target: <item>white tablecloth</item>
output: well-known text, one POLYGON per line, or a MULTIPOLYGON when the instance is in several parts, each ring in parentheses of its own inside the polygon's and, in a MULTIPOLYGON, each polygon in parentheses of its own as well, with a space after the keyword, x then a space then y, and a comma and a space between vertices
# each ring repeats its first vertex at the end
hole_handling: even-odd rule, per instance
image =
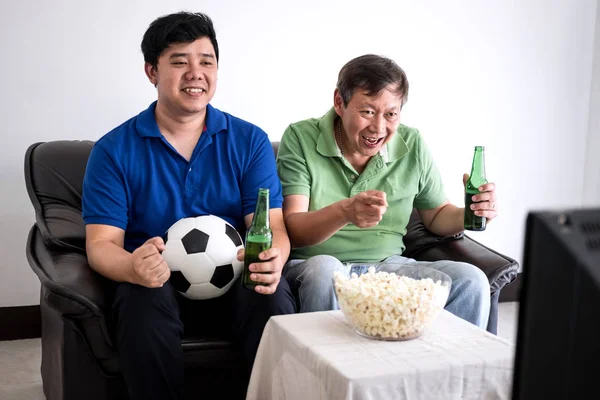
POLYGON ((272 317, 265 328, 253 369, 246 400, 295 400, 339 399, 370 400, 466 400, 509 399, 511 394, 514 345, 458 318, 446 311, 442 311, 437 320, 421 337, 410 341, 394 342, 377 341, 361 337, 349 326, 340 310, 325 312, 297 314, 272 317))

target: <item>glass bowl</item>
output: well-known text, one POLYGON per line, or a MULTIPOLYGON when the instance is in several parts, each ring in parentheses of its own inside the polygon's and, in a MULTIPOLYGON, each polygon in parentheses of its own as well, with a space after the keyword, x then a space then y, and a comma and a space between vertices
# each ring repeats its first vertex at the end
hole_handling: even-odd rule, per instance
POLYGON ((409 340, 420 336, 435 320, 447 301, 452 281, 448 275, 431 268, 406 264, 375 264, 365 273, 361 275, 337 272, 333 278, 335 291, 339 306, 345 317, 358 334, 373 339, 395 341, 409 340))

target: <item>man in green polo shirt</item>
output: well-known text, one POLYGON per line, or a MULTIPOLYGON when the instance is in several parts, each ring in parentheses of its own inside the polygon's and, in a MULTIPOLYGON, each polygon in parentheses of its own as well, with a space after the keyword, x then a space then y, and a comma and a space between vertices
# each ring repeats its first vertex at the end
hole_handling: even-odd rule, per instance
MULTIPOLYGON (((338 308, 331 280, 335 270, 348 270, 348 263, 408 263, 427 266, 448 274, 453 282, 446 308, 450 312, 483 328, 487 327, 490 305, 490 290, 488 280, 483 272, 471 264, 448 261, 420 262, 401 256, 404 250, 403 237, 413 208, 417 209, 426 228, 437 235, 452 235, 462 231, 464 210, 449 203, 444 192, 441 177, 419 132, 415 129, 400 124, 400 112, 409 91, 405 73, 393 60, 373 55, 365 55, 352 60, 341 69, 334 95, 334 106, 323 117, 305 120, 290 125, 282 136, 277 160, 278 172, 282 183, 284 199, 283 212, 293 249, 283 274, 297 297, 301 312, 329 310, 338 308)), ((474 205, 477 215, 485 216, 489 221, 496 217, 494 183, 488 183, 482 187, 474 205)))

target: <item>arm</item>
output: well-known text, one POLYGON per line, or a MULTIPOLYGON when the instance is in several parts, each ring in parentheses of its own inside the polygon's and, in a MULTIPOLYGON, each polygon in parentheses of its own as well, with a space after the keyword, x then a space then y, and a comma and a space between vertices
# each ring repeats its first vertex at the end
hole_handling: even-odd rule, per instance
POLYGON ((284 197, 284 214, 285 222, 289 232, 291 244, 295 248, 311 246, 324 242, 345 226, 350 223, 362 228, 372 227, 380 222, 388 206, 385 193, 377 190, 370 190, 358 194, 350 198, 341 200, 318 210, 309 212, 309 198, 303 195, 289 195, 284 197))
POLYGON ((457 234, 464 230, 464 225, 463 221, 464 215, 464 208, 459 208, 447 201, 446 201, 437 207, 432 209, 417 209, 426 229, 440 236, 449 236, 457 234))
POLYGON ((339 201, 321 209, 316 211, 308 212, 309 204, 309 198, 303 195, 289 195, 284 197, 283 212, 291 243, 294 248, 310 246, 321 243, 328 239, 340 229, 344 227, 347 223, 343 210, 342 201, 339 201))
POLYGON ((165 247, 163 239, 159 237, 151 238, 132 253, 127 252, 123 247, 125 233, 122 229, 108 225, 90 224, 86 226, 86 250, 90 267, 107 278, 117 282, 127 282, 151 288, 162 287, 170 276, 170 271, 161 254, 165 247))
POLYGON ((86 226, 86 250, 91 268, 107 278, 117 282, 128 282, 133 283, 132 255, 123 249, 125 232, 121 229, 113 226, 97 224, 91 224, 86 226))

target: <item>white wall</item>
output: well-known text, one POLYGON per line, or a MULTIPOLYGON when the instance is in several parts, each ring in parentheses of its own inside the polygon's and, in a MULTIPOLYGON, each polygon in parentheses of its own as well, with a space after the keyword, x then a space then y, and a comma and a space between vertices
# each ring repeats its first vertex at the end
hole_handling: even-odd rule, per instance
POLYGON ((594 43, 594 56, 592 74, 592 81, 590 93, 590 99, 589 114, 587 136, 587 151, 585 167, 584 182, 583 204, 587 207, 600 207, 600 7, 596 7, 596 23, 594 43))
MULTIPOLYGON (((460 205, 463 201, 461 175, 469 170, 474 144, 487 146, 487 176, 498 184, 501 216, 484 233, 472 234, 476 239, 517 259, 521 259, 524 217, 529 209, 582 206, 585 147, 598 142, 587 135, 589 115, 596 0, 470 0, 456 1, 360 0, 326 1, 305 0, 300 2, 223 0, 217 1, 110 0, 99 2, 72 0, 23 0, 19 2, 3 1, 0 10, 0 94, 0 108, 4 146, 0 150, 1 185, 0 216, 3 228, 0 233, 0 306, 37 304, 39 284, 27 264, 24 251, 27 232, 35 217, 24 187, 22 166, 25 150, 32 142, 59 139, 95 139, 148 106, 156 94, 144 76, 140 42, 147 25, 157 16, 182 9, 204 11, 214 19, 221 50, 219 89, 213 105, 260 125, 277 141, 289 122, 324 114, 330 106, 338 69, 351 58, 369 52, 383 54, 395 59, 407 72, 411 86, 410 99, 402 115, 405 123, 421 129, 443 174, 449 198, 460 205)), ((588 154, 588 170, 600 164, 588 154)), ((598 60, 594 80, 598 88, 598 60)), ((598 90, 592 103, 598 105, 598 90)))

